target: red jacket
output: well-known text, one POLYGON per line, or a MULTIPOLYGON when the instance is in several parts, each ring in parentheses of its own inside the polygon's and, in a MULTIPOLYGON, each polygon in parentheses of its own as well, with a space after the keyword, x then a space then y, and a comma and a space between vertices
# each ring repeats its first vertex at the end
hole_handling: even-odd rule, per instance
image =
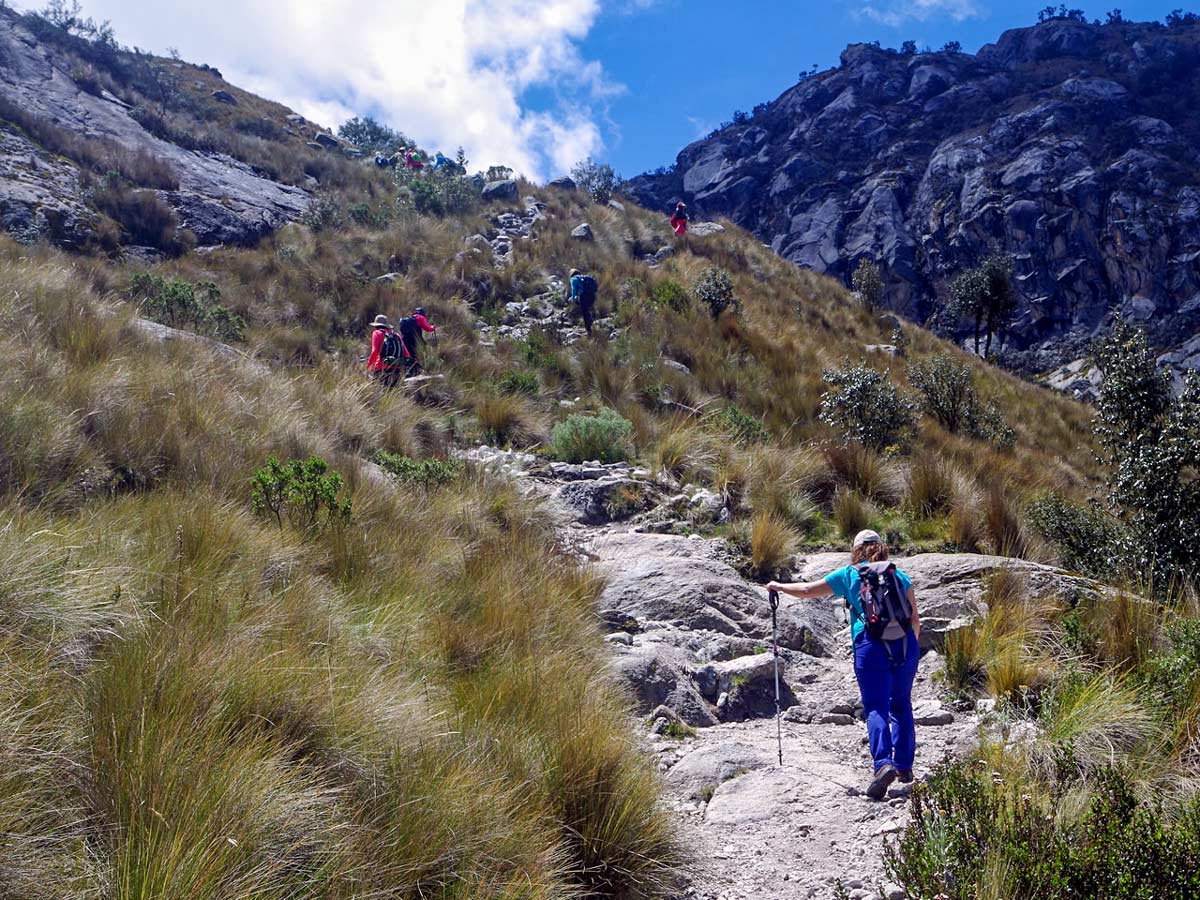
POLYGON ((436 328, 430 324, 425 316, 416 313, 413 318, 418 326, 426 333, 436 333, 436 328))
MULTIPOLYGON (((375 328, 372 335, 371 344, 371 350, 367 365, 368 370, 374 372, 382 371, 388 368, 395 368, 385 364, 381 356, 385 335, 391 329, 375 328)), ((410 357, 402 339, 400 343, 404 358, 410 357)))
POLYGON ((687 213, 676 210, 670 218, 670 224, 677 234, 681 234, 687 231, 688 217, 687 213))

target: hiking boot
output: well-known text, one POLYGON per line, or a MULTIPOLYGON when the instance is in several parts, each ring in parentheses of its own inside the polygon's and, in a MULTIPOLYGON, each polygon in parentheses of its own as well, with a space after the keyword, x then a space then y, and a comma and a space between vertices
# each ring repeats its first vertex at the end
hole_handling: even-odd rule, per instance
POLYGON ((885 764, 876 771, 874 777, 866 791, 867 796, 876 801, 881 801, 885 796, 889 787, 897 777, 897 770, 890 764, 885 764))
POLYGON ((913 782, 914 778, 914 774, 912 769, 899 769, 897 775, 897 780, 904 784, 909 784, 913 782))

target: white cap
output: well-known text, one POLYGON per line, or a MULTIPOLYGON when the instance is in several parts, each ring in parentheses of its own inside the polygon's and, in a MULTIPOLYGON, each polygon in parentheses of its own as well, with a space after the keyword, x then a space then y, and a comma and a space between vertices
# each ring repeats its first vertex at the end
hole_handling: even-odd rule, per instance
POLYGON ((859 532, 855 537, 853 543, 853 547, 857 548, 863 545, 870 544, 875 544, 882 543, 882 539, 876 531, 867 529, 859 532))

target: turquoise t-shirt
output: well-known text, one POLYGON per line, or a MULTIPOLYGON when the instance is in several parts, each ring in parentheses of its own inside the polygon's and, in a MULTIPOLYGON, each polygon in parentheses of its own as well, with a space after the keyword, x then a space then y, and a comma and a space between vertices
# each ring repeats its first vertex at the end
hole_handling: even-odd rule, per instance
MULTIPOLYGON (((840 597, 848 603, 850 613, 852 642, 856 639, 866 628, 861 602, 861 578, 856 567, 848 565, 829 574, 824 580, 836 596, 840 597)), ((911 585, 911 579, 897 567, 896 573, 902 587, 906 593, 911 585)))

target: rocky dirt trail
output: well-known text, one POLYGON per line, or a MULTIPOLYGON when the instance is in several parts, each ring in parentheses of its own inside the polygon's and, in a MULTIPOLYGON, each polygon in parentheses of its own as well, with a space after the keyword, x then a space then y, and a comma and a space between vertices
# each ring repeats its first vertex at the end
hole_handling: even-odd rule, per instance
MULTIPOLYGON (((839 881, 853 898, 904 897, 902 889, 885 882, 882 853, 885 839, 902 829, 908 815, 908 786, 894 785, 886 802, 875 803, 861 794, 871 767, 849 649, 848 621, 840 602, 786 601, 779 614, 785 714, 782 722, 783 766, 777 760, 769 607, 765 590, 746 581, 736 569, 737 558, 724 541, 685 533, 729 516, 719 495, 625 465, 547 463, 533 456, 481 447, 467 454, 473 461, 518 479, 524 490, 543 499, 556 519, 563 546, 596 566, 608 581, 598 610, 613 651, 613 665, 634 695, 647 748, 657 756, 666 786, 666 799, 693 859, 683 896, 711 900, 833 897, 839 881)), ((902 561, 918 592, 923 623, 923 655, 914 694, 918 725, 918 779, 944 757, 965 752, 975 742, 980 721, 974 710, 949 709, 940 698, 936 674, 942 665, 938 649, 945 634, 983 613, 983 578, 1000 567, 1021 571, 1034 589, 1084 593, 1090 585, 1050 568, 1017 560, 975 555, 923 554, 902 561)), ((848 554, 828 553, 797 558, 794 572, 799 579, 817 578, 848 561, 848 554)))

